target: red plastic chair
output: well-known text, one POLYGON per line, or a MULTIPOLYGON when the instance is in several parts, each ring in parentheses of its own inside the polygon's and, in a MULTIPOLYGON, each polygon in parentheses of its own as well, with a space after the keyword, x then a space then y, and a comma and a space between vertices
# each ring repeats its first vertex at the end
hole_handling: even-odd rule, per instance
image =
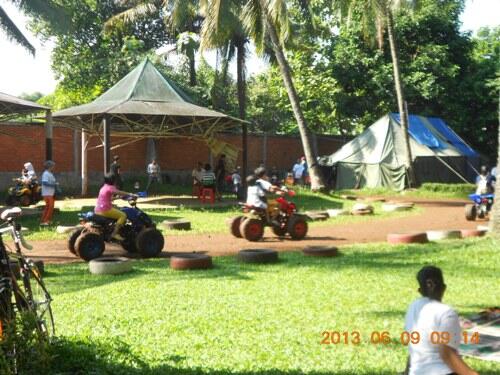
POLYGON ((202 203, 206 203, 207 199, 207 197, 211 204, 215 203, 215 189, 210 187, 203 187, 201 190, 200 198, 202 203))

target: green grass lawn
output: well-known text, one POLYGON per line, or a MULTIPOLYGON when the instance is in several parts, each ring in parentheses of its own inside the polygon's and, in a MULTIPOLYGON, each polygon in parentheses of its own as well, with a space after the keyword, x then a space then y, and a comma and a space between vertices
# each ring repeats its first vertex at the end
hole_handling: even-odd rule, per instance
MULTIPOLYGON (((228 231, 226 222, 227 218, 238 215, 240 211, 240 207, 213 208, 207 205, 206 207, 196 208, 181 207, 177 209, 160 210, 162 209, 145 210, 153 219, 156 223, 160 223, 164 220, 182 218, 190 220, 192 225, 192 231, 181 231, 163 230, 167 235, 178 234, 193 234, 222 233, 228 231)), ((39 216, 24 217, 20 219, 21 224, 29 230, 24 236, 30 240, 44 240, 63 239, 67 238, 67 234, 56 234, 55 225, 78 225, 78 210, 72 209, 63 209, 54 215, 54 225, 47 228, 39 228, 39 216)), ((336 196, 312 193, 306 190, 298 190, 298 194, 291 200, 297 203, 299 211, 316 210, 321 210, 333 208, 350 208, 357 202, 349 200, 343 200, 336 196)), ((336 223, 344 223, 357 222, 377 218, 407 216, 421 211, 417 208, 409 212, 398 212, 388 213, 381 211, 381 203, 373 203, 375 210, 375 215, 362 217, 356 216, 343 216, 329 219, 328 221, 311 223, 311 225, 330 225, 336 223)), ((94 207, 84 207, 81 211, 91 211, 94 207)))
MULTIPOLYGON (((402 330, 405 310, 411 301, 418 297, 415 274, 424 264, 435 264, 443 269, 448 288, 444 300, 455 307, 461 315, 472 314, 486 307, 498 305, 500 294, 498 271, 500 267, 499 247, 489 239, 444 242, 439 244, 396 246, 382 244, 351 246, 342 249, 342 256, 335 258, 310 258, 298 253, 281 253, 281 262, 271 265, 247 265, 236 262, 234 257, 214 258, 215 269, 200 271, 175 271, 170 269, 166 259, 136 261, 133 272, 118 276, 94 276, 88 273, 87 264, 47 265, 46 282, 54 298, 53 305, 59 339, 50 351, 55 356, 48 374, 158 374, 259 374, 393 374, 404 368, 407 349, 397 341, 402 330), (364 341, 361 345, 320 345, 322 331, 360 332, 364 341), (388 331, 395 340, 387 345, 377 345, 367 342, 372 331, 388 331)), ((500 374, 500 364, 475 360, 466 360, 481 374, 500 374)))

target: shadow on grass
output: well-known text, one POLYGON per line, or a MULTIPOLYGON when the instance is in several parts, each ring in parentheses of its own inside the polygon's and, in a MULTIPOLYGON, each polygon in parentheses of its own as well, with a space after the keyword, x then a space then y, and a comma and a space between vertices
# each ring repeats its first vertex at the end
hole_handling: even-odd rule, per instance
MULTIPOLYGON (((225 375, 231 374, 240 375, 330 375, 394 375, 394 371, 381 371, 368 368, 354 371, 337 371, 333 370, 323 371, 304 371, 299 369, 285 370, 273 368, 262 370, 237 371, 232 369, 216 369, 197 367, 186 367, 181 363, 189 359, 178 355, 164 355, 164 363, 156 365, 151 365, 135 354, 130 346, 118 339, 112 340, 108 339, 105 343, 93 342, 60 338, 51 344, 49 351, 52 358, 48 368, 43 369, 43 373, 47 375, 83 375, 89 374, 124 375, 197 375, 202 374, 225 375)), ((34 369, 33 374, 38 373, 38 369, 34 369)))

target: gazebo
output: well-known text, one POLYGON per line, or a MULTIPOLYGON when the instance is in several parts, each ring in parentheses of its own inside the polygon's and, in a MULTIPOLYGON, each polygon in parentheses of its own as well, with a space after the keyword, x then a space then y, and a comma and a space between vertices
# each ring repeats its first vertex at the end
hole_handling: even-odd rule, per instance
POLYGON ((50 108, 31 101, 26 100, 0 92, 0 122, 6 122, 19 117, 42 112, 45 112, 46 116, 45 130, 46 140, 46 154, 45 156, 47 160, 52 160, 52 140, 53 136, 52 123, 52 114, 50 108))
POLYGON ((217 154, 224 152, 230 158, 236 159, 238 151, 234 146, 217 140, 215 136, 217 132, 233 130, 240 127, 243 121, 209 109, 195 105, 171 82, 160 73, 149 60, 145 60, 106 92, 90 103, 65 109, 54 113, 54 120, 57 124, 82 131, 82 194, 87 192, 87 171, 86 152, 88 135, 102 137, 104 156, 104 172, 109 171, 110 161, 110 133, 115 137, 132 137, 136 139, 153 138, 183 137, 205 142, 212 151, 217 154))

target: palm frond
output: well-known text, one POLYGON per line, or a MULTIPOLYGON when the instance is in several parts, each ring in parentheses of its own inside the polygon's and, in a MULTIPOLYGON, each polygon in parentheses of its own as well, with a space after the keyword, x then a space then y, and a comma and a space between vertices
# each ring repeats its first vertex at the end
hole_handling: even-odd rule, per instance
POLYGON ((35 55, 35 49, 33 46, 11 19, 0 5, 0 29, 2 29, 10 40, 12 40, 26 49, 33 55, 35 55))
POLYGON ((259 0, 249 0, 243 8, 241 17, 243 24, 245 30, 255 43, 256 51, 259 55, 263 54, 265 50, 265 26, 262 9, 259 0))
POLYGON ((278 32, 280 39, 280 41, 283 45, 289 37, 291 32, 291 24, 288 15, 288 11, 286 3, 286 0, 269 0, 268 13, 274 25, 278 32))
POLYGON ((60 31, 64 32, 70 29, 71 25, 71 19, 64 8, 52 0, 11 0, 11 2, 18 6, 21 11, 33 18, 41 18, 49 22, 60 31))
POLYGON ((115 15, 106 21, 104 25, 104 29, 108 32, 114 28, 122 24, 132 24, 137 21, 145 18, 159 11, 157 7, 153 2, 141 2, 133 7, 115 15))
POLYGON ((234 0, 208 0, 204 16, 205 16, 201 32, 201 43, 202 49, 223 47, 235 34, 242 34, 241 23, 237 15, 237 13, 241 10, 234 0))

